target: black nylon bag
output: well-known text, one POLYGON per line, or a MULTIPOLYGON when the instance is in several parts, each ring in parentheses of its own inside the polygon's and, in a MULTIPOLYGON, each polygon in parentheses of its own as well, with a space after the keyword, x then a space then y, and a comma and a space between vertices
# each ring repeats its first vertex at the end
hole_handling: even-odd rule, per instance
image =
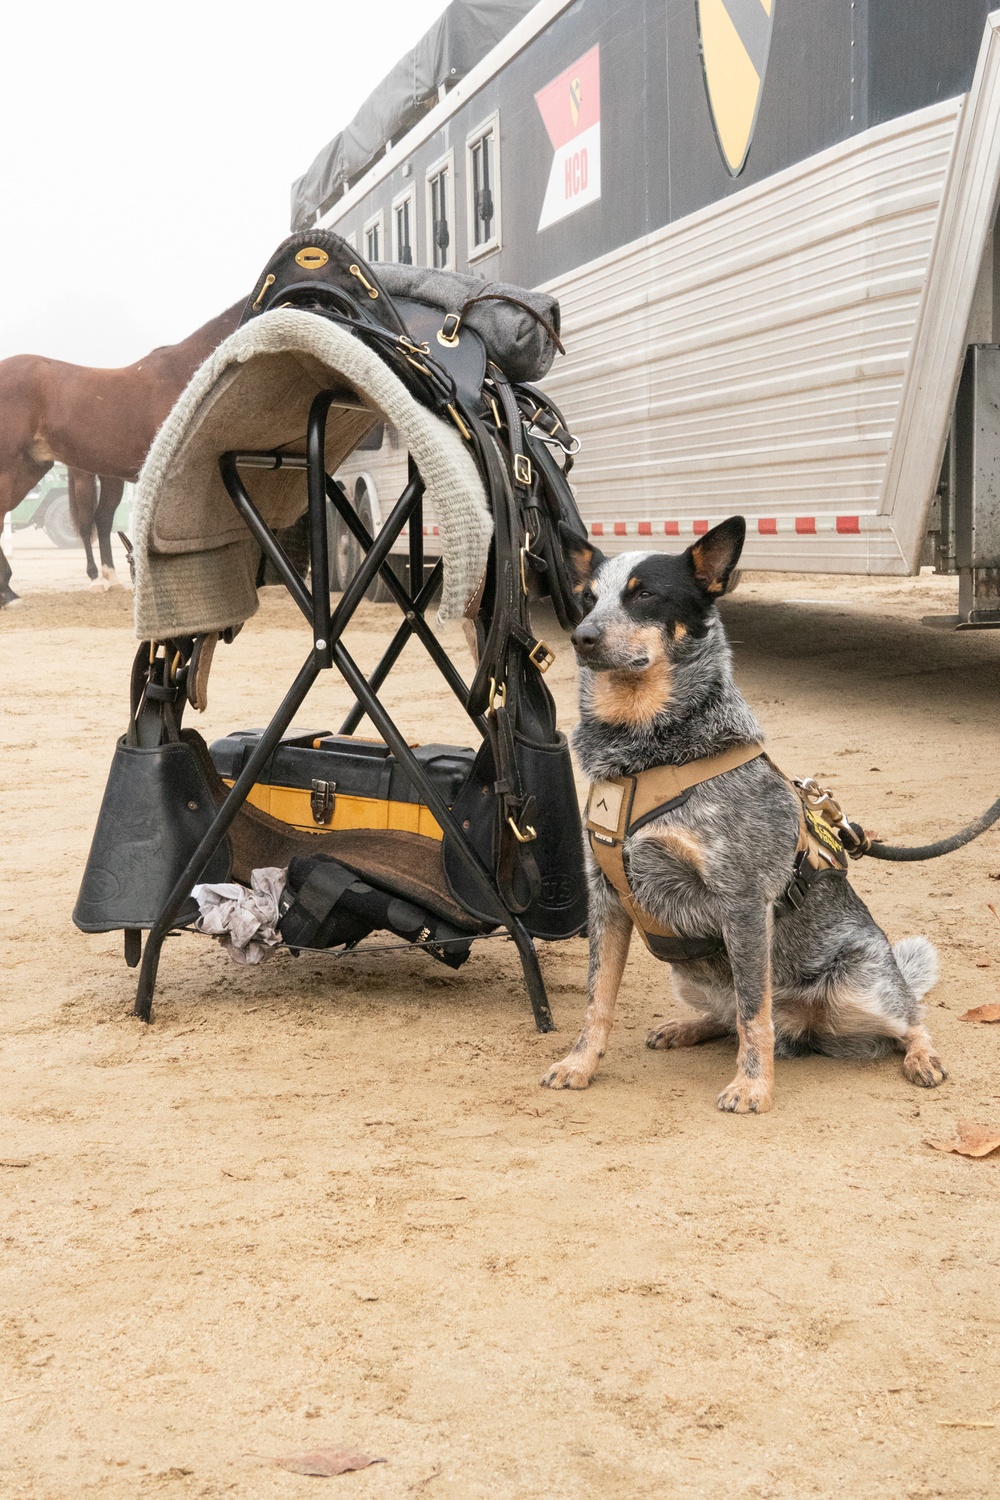
MULTIPOLYGON (((218 809, 196 750, 184 741, 167 742, 151 748, 129 745, 123 736, 117 744, 72 920, 84 932, 151 928, 218 809)), ((230 879, 231 855, 227 838, 210 860, 200 879, 208 884, 230 879)), ((190 897, 177 919, 180 925, 198 916, 198 906, 190 897)))
POLYGON ((287 946, 294 948, 328 948, 354 945, 374 930, 383 929, 422 947, 433 957, 456 969, 468 958, 472 940, 449 923, 413 903, 368 883, 329 855, 293 858, 288 866, 286 886, 281 901, 278 928, 287 946))

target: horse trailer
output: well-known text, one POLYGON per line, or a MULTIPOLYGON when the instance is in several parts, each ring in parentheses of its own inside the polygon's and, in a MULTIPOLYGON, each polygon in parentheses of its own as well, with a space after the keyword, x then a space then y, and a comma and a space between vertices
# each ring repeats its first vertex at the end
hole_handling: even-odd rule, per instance
MULTIPOLYGON (((565 349, 543 386, 572 416, 580 447, 571 478, 583 517, 603 550, 678 549, 735 510, 748 517, 747 566, 766 569, 906 575, 928 561, 962 574, 965 618, 989 620, 1000 558, 1000 525, 974 525, 976 461, 948 439, 967 349, 1000 342, 1000 252, 993 250, 1000 166, 1000 14, 981 0, 507 0, 490 7, 456 1, 293 187, 293 227, 331 226, 369 259, 412 261, 546 289, 560 299, 565 349)), ((378 464, 400 465, 388 449, 367 454, 362 484, 377 521, 378 464)), ((997 404, 972 369, 974 420, 998 429, 997 404)))

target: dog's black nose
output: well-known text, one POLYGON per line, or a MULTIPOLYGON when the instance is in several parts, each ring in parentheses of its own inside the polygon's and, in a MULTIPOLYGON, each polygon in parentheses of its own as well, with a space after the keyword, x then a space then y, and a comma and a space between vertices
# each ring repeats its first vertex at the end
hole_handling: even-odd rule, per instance
POLYGON ((571 641, 578 653, 585 655, 594 649, 600 641, 602 631, 595 625, 585 620, 572 632, 571 641))

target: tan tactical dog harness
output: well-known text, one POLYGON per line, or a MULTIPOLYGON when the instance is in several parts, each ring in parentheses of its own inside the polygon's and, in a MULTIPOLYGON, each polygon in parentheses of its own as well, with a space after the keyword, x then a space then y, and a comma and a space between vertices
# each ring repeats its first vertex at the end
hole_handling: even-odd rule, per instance
MULTIPOLYGON (((584 821, 595 860, 620 897, 623 905, 647 947, 657 957, 669 962, 687 961, 724 952, 721 937, 685 938, 660 923, 636 901, 631 889, 624 857, 624 843, 643 827, 684 802, 693 788, 765 755, 759 744, 737 748, 681 766, 660 765, 635 775, 592 782, 584 821)), ((827 872, 844 875, 848 858, 831 824, 807 804, 804 789, 791 782, 800 803, 800 830, 791 880, 783 896, 783 909, 799 909, 813 881, 827 872)))

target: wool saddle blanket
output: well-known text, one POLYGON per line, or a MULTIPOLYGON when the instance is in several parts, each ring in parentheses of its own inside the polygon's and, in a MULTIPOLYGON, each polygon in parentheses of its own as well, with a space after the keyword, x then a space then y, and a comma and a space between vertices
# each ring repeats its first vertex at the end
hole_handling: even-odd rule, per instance
MULTIPOLYGON (((225 630, 246 621, 258 608, 256 577, 259 552, 227 494, 218 468, 224 451, 305 452, 306 425, 312 399, 320 390, 338 390, 326 426, 326 468, 332 474, 375 424, 383 420, 395 427, 418 468, 438 526, 444 573, 440 620, 461 617, 481 585, 492 534, 492 520, 480 472, 459 432, 418 402, 375 352, 340 326, 316 314, 281 308, 250 321, 227 338, 198 369, 161 427, 139 476, 133 525, 136 569, 135 631, 141 641, 225 630)), ((307 507, 305 470, 245 470, 248 491, 272 530, 290 526, 307 507)))

